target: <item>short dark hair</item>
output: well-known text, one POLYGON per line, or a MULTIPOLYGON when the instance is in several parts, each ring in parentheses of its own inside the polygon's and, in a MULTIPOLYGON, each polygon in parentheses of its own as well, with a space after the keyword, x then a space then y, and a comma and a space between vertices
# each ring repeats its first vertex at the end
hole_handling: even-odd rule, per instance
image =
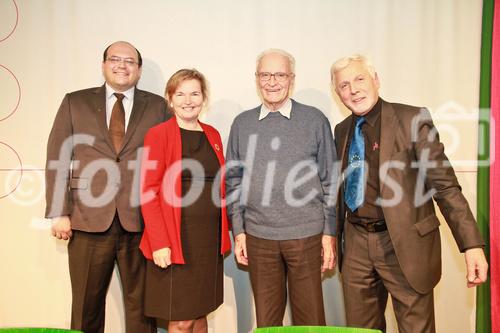
MULTIPOLYGON (((127 42, 124 43, 126 43, 133 47, 136 51, 138 56, 138 66, 141 67, 142 65, 142 58, 141 54, 137 48, 131 44, 127 42)), ((119 42, 115 42, 107 46, 103 53, 103 61, 104 63, 107 59, 107 53, 109 48, 113 45, 119 42)))

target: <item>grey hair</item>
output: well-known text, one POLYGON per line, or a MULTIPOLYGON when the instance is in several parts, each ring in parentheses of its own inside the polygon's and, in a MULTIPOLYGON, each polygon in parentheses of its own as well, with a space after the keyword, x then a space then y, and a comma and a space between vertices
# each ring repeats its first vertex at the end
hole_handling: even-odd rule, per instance
POLYGON ((287 59, 291 73, 295 73, 295 58, 289 53, 281 49, 273 48, 266 50, 259 54, 256 60, 256 69, 257 71, 259 67, 263 58, 267 55, 272 54, 278 54, 283 56, 287 59))
POLYGON ((363 66, 367 69, 372 78, 375 78, 376 74, 374 67, 371 61, 366 56, 359 54, 355 54, 341 58, 334 62, 332 66, 330 71, 331 79, 332 84, 335 85, 335 74, 349 65, 353 61, 357 61, 361 62, 363 66))

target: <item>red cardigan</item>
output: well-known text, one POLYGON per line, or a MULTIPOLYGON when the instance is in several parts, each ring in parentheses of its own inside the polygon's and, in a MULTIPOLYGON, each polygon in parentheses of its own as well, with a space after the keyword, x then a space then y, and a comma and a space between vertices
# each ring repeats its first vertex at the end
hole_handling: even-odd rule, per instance
MULTIPOLYGON (((145 226, 140 245, 140 249, 146 258, 152 259, 152 252, 168 246, 171 250, 171 262, 177 264, 184 264, 180 234, 182 189, 181 184, 181 172, 182 146, 180 130, 175 117, 150 129, 145 136, 144 145, 145 149, 141 167, 141 208, 144 219, 145 226), (157 163, 155 168, 152 163, 157 163)), ((219 161, 221 168, 220 186, 221 200, 221 246, 220 253, 224 255, 231 247, 226 209, 224 163, 224 159, 221 138, 217 130, 209 125, 199 122, 205 134, 219 161)))

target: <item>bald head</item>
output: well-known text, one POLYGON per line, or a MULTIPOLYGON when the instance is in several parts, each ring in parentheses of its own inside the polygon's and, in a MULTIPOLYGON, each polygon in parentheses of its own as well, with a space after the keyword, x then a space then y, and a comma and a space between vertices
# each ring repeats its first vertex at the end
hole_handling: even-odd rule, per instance
POLYGON ((134 49, 137 53, 137 62, 139 67, 142 67, 142 57, 140 53, 137 48, 130 43, 126 41, 117 41, 111 44, 107 47, 106 48, 103 53, 103 63, 108 57, 108 51, 110 48, 111 47, 115 45, 126 45, 134 49))

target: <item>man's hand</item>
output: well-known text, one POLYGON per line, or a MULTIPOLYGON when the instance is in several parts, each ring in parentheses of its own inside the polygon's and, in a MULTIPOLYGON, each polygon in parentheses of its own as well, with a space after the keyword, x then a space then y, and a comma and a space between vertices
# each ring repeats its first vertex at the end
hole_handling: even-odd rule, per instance
POLYGON ((323 262, 321 268, 321 272, 325 272, 327 270, 331 270, 335 268, 336 262, 336 237, 329 235, 322 235, 322 254, 323 262))
POLYGON ((246 234, 244 233, 239 233, 235 238, 235 246, 234 250, 237 262, 242 265, 243 265, 247 266, 248 264, 247 249, 246 244, 246 234))
POLYGON ((171 265, 171 249, 167 247, 168 248, 162 248, 157 250, 152 253, 154 262, 156 265, 162 268, 165 268, 171 265))
POLYGON ((485 282, 487 278, 488 264, 482 248, 472 248, 465 251, 465 258, 467 269, 467 285, 469 288, 474 287, 481 284, 485 282))
POLYGON ((68 216, 62 216, 58 217, 52 218, 52 223, 51 230, 52 236, 53 236, 59 239, 67 240, 71 238, 72 234, 70 217, 68 216))

